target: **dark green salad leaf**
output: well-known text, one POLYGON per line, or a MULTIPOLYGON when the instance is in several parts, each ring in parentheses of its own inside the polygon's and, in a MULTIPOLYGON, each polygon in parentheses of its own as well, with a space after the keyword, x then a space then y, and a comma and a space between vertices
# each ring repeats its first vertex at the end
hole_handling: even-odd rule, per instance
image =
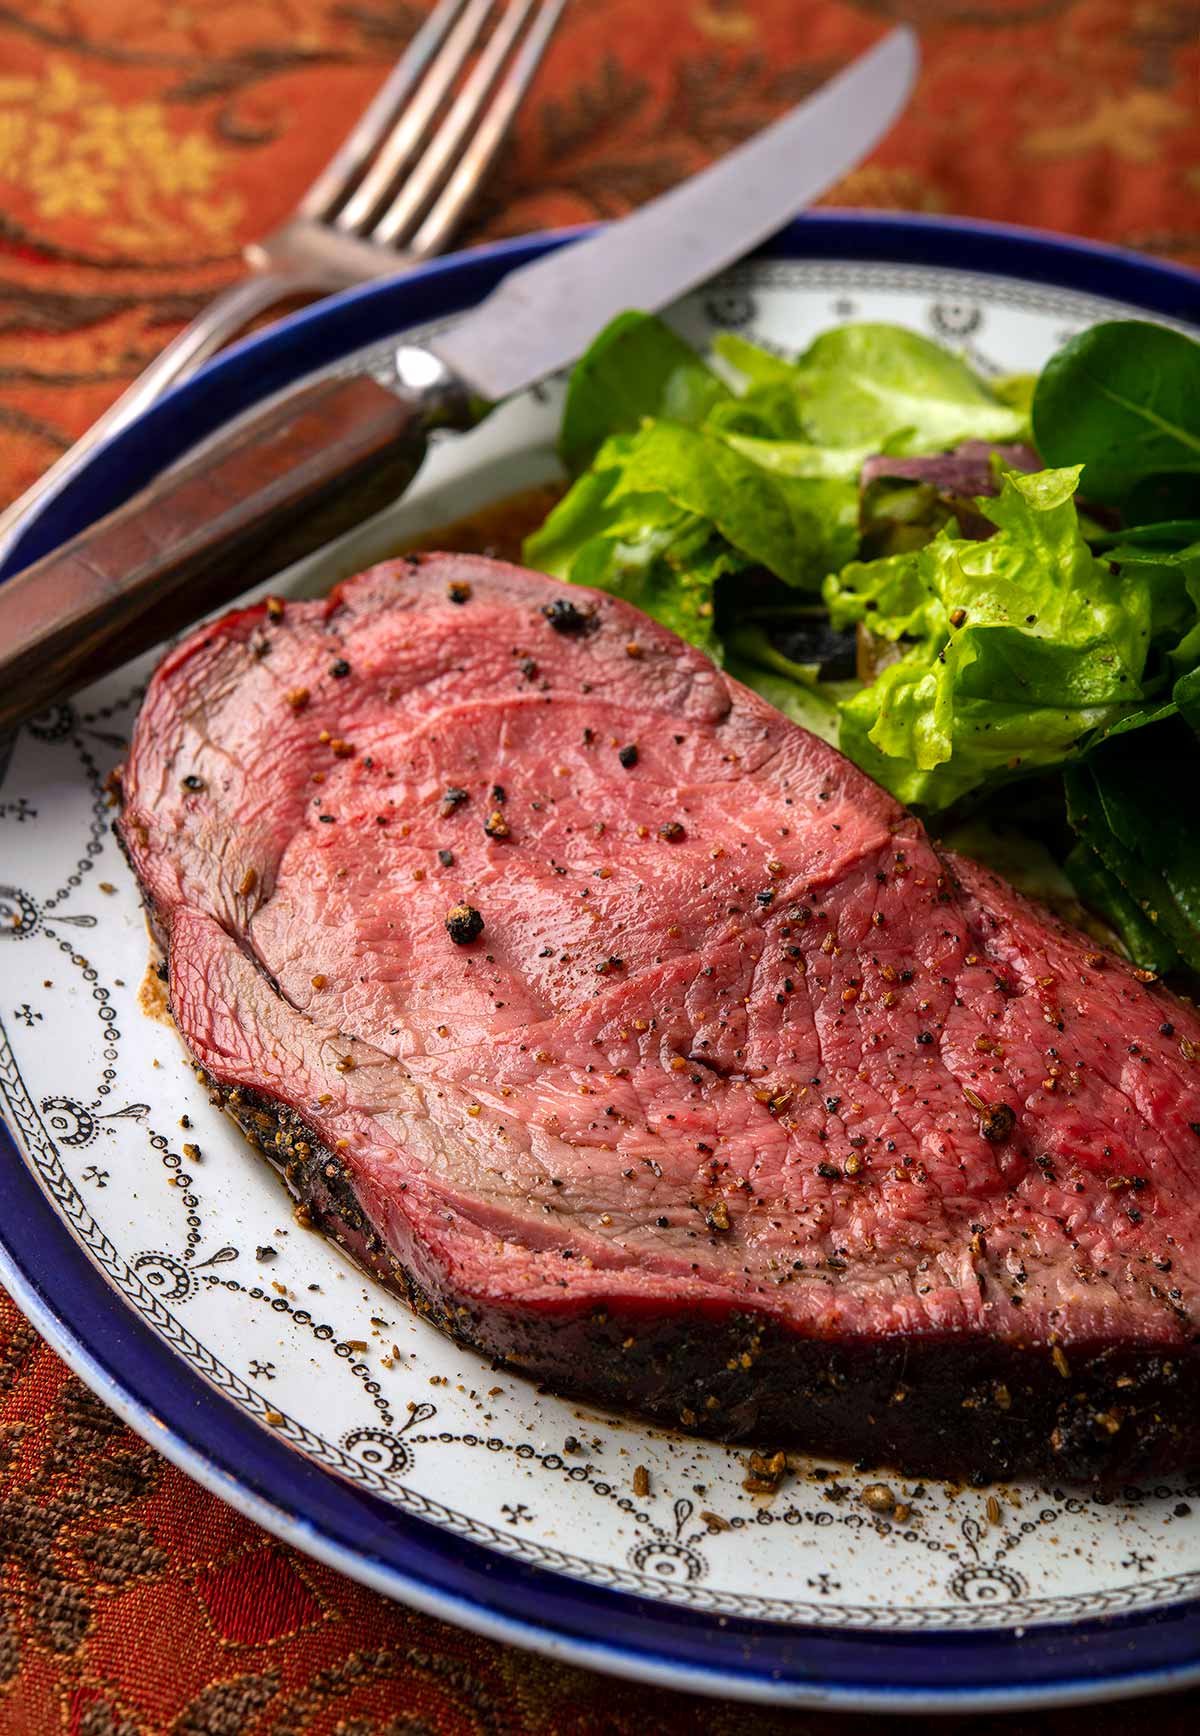
POLYGON ((1145 479, 1169 473, 1200 474, 1200 346, 1184 334, 1143 321, 1115 321, 1093 327, 1069 341, 1042 369, 1033 400, 1032 416, 1035 445, 1049 464, 1083 463, 1086 467, 1085 492, 1090 499, 1117 503, 1145 479))
MULTIPOLYGON (((1194 970, 1200 970, 1200 837, 1188 802, 1179 796, 1196 775, 1196 737, 1178 717, 1167 717, 1139 731, 1112 735, 1066 772, 1065 781, 1068 815, 1085 851, 1090 851, 1103 870, 1110 917, 1135 960, 1157 970, 1166 968, 1171 950, 1194 970)), ((1097 872, 1089 857, 1071 864, 1079 891, 1086 893, 1088 875, 1097 872)))
POLYGON ((1200 516, 1200 481, 1195 474, 1172 474, 1150 475, 1133 486, 1121 501, 1121 517, 1126 527, 1158 525, 1200 516))
MULTIPOLYGON (((1066 855, 1065 868, 1083 903, 1099 914, 1122 940, 1131 959, 1138 967, 1164 974, 1179 963, 1175 945, 1144 911, 1094 848, 1082 838, 1066 855)), ((1085 781, 1072 807, 1072 820, 1082 828, 1086 825, 1087 785, 1085 781)), ((1073 792, 1072 774, 1068 772, 1066 780, 1068 795, 1073 792)))
POLYGON ((795 358, 731 333, 716 338, 711 366, 659 319, 628 313, 613 323, 574 370, 560 440, 573 484, 525 546, 526 560, 559 578, 620 594, 696 644, 792 718, 832 742, 936 827, 960 840, 1003 837, 1006 862, 1028 852, 1032 890, 1057 876, 1057 899, 1154 971, 1200 966, 1200 728, 1200 346, 1180 333, 1132 320, 1097 327, 1068 343, 1038 376, 987 382, 963 359, 918 333, 883 324, 848 324, 824 333, 795 358))
POLYGON ((699 425, 713 406, 732 397, 729 389, 665 323, 631 311, 612 320, 576 365, 569 386, 560 435, 560 452, 569 471, 575 475, 587 467, 610 434, 636 430, 646 417, 660 417, 687 425, 699 425))
POLYGON ((1196 735, 1200 738, 1200 667, 1191 670, 1176 682, 1173 690, 1172 699, 1180 714, 1196 735))
POLYGON ((1112 530, 1098 531, 1088 538, 1092 547, 1098 549, 1121 547, 1176 549, 1200 541, 1200 519, 1176 519, 1172 520, 1130 524, 1112 530))

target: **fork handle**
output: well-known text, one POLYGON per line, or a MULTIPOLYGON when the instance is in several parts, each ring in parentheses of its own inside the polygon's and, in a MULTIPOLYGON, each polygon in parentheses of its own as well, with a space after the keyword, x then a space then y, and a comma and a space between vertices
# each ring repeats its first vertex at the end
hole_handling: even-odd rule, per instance
POLYGON ((328 381, 292 392, 183 464, 172 468, 126 504, 0 587, 0 736, 48 705, 156 643, 358 523, 401 493, 423 460, 428 432, 435 426, 470 427, 480 414, 445 368, 428 351, 399 350, 417 366, 410 387, 386 388, 367 375, 328 381))
POLYGON ((323 286, 287 276, 259 272, 238 281, 219 293, 158 355, 132 383, 71 446, 20 497, 0 513, 0 543, 30 507, 55 489, 62 477, 84 457, 147 409, 171 386, 195 372, 202 363, 232 339, 254 318, 293 294, 323 286))

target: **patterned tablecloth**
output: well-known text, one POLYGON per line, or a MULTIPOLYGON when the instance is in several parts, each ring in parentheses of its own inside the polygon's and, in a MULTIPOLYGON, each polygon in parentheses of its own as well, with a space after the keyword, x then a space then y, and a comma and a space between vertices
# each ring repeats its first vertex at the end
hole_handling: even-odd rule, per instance
MULTIPOLYGON (((92 1399, 0 1294, 0 1734, 93 1736, 424 1736, 424 1732, 759 1732, 815 1729, 818 1715, 755 1712, 612 1683, 476 1639, 389 1603, 277 1544, 170 1467, 92 1399)), ((512 143, 464 237, 475 241, 625 211, 760 127, 900 17, 921 27, 925 70, 909 116, 830 202, 1014 220, 1102 238, 1200 267, 1200 6, 1185 0, 575 0, 512 143)), ((239 245, 276 222, 334 147, 422 17, 423 0, 0 0, 0 503, 21 489, 78 434, 179 325, 237 272, 239 245)), ((1054 1716, 1059 1736, 1142 1728, 1181 1733, 1198 1727, 1200 1695, 1054 1716)), ((1048 1718, 970 1719, 972 1732, 1039 1729, 1048 1718)), ((867 1720, 821 1718, 849 1734, 867 1720)))

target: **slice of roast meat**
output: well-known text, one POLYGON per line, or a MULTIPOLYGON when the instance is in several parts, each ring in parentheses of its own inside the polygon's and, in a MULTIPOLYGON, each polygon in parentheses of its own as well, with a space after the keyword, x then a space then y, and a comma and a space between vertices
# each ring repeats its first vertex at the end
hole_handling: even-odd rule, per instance
POLYGON ((1196 1330, 1200 1246, 1200 1020, 1196 1012, 966 861, 937 853, 919 823, 849 763, 625 603, 477 557, 433 555, 384 563, 318 601, 244 609, 198 631, 168 655, 149 686, 124 775, 121 834, 169 956, 171 1006, 185 1041, 247 1131, 278 1160, 322 1226, 453 1335, 563 1390, 634 1407, 699 1432, 890 1462, 923 1474, 1030 1471, 1108 1480, 1181 1468, 1200 1460, 1196 1330))

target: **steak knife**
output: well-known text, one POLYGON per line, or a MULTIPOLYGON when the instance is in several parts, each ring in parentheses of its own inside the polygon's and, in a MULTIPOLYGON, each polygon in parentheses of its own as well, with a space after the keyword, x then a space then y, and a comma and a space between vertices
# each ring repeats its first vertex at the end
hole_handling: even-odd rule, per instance
POLYGON ((479 306, 422 347, 402 343, 370 370, 293 389, 209 442, 109 515, 0 586, 0 734, 319 547, 398 497, 419 468, 435 428, 467 431, 495 404, 572 362, 612 318, 625 309, 657 310, 747 253, 856 164, 887 131, 906 103, 919 63, 914 33, 899 27, 786 115, 700 173, 628 216, 509 274, 479 306))

